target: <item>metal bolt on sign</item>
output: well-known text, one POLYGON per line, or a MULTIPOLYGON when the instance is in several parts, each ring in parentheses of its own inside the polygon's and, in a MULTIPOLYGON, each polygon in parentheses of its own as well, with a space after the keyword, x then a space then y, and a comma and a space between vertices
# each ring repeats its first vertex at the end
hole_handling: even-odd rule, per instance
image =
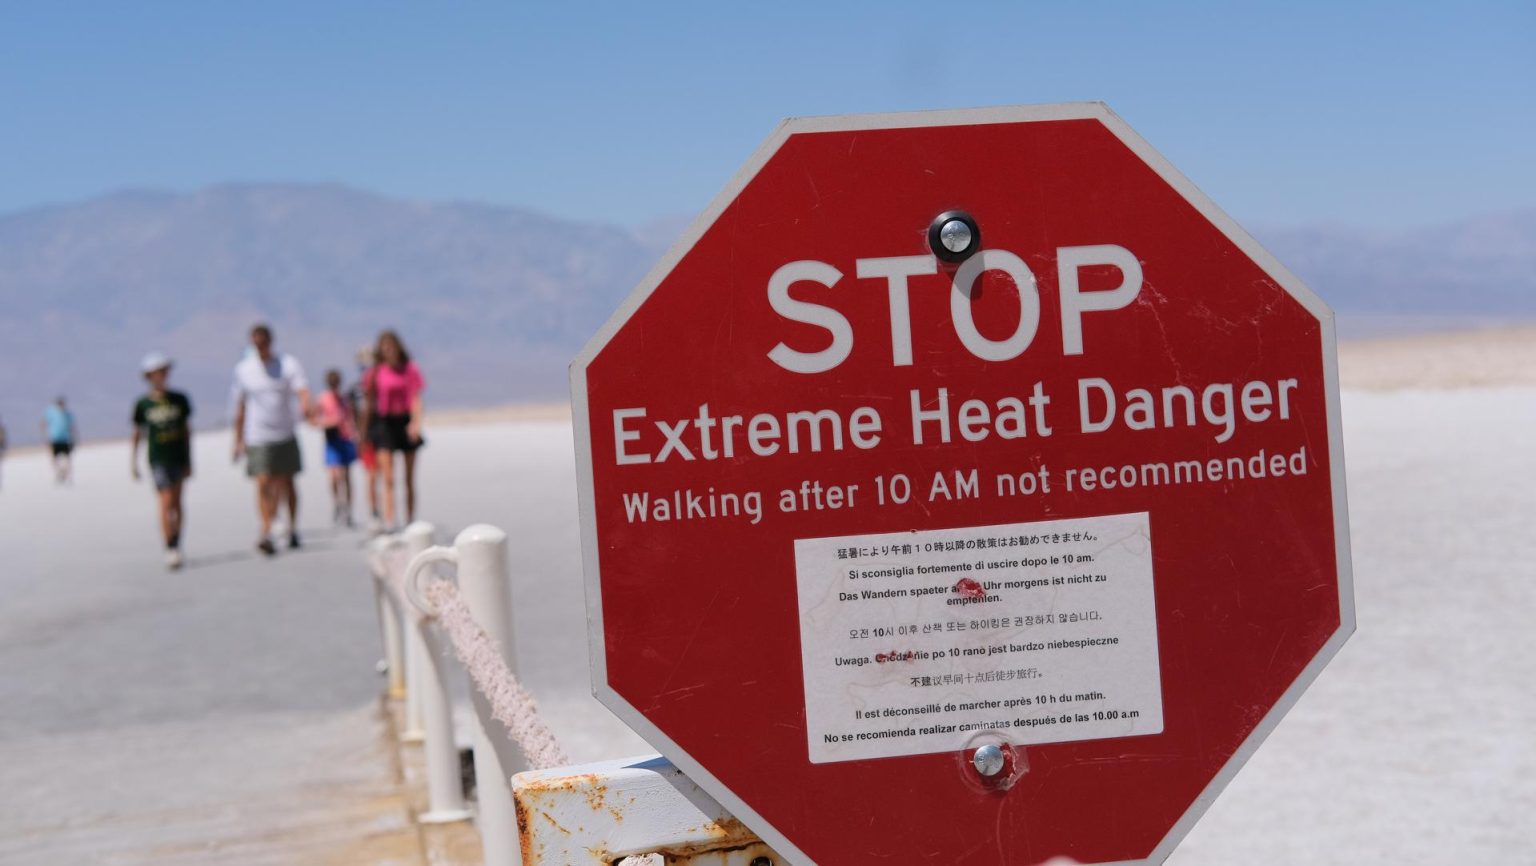
POLYGON ((931 222, 928 233, 929 245, 936 257, 944 261, 954 263, 963 261, 980 248, 981 236, 979 227, 974 217, 962 210, 951 210, 940 214, 931 222))
POLYGON ((985 777, 994 777, 1004 770, 1006 758, 1002 748, 995 744, 987 744, 977 749, 972 758, 973 765, 978 773, 985 777))

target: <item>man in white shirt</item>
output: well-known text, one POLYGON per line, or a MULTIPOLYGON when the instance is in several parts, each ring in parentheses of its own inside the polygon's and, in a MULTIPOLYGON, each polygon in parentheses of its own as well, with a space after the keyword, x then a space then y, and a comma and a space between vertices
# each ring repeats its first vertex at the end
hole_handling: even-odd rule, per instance
POLYGON ((273 353, 271 328, 260 323, 249 332, 253 351, 236 365, 234 373, 234 459, 246 458, 247 473, 256 483, 261 533, 256 547, 267 556, 275 555, 276 549, 270 533, 280 502, 287 501, 289 516, 289 548, 300 547, 297 525, 298 500, 294 477, 302 468, 296 433, 300 420, 312 416, 311 394, 303 369, 291 355, 273 353))

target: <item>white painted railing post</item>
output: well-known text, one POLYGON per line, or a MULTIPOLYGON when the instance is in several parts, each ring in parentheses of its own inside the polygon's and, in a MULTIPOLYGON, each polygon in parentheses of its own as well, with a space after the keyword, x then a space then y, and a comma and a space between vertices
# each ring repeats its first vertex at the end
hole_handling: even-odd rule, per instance
MULTIPOLYGON (((422 715, 424 755, 427 777, 429 809, 416 817, 422 823, 446 823, 471 818, 463 797, 463 781, 454 734, 452 707, 447 688, 447 660, 441 640, 423 611, 411 607, 407 630, 420 647, 422 655, 416 668, 412 691, 419 697, 422 715)), ((453 560, 456 556, 445 548, 422 546, 413 555, 402 577, 402 586, 418 579, 417 572, 430 567, 436 562, 453 560)), ((434 531, 429 524, 415 523, 407 529, 413 549, 424 538, 429 542, 434 531)))
MULTIPOLYGON (((423 692, 420 682, 423 668, 429 664, 426 647, 419 629, 407 628, 405 636, 405 669, 406 697, 404 730, 399 734, 403 742, 423 742, 425 735, 423 692)), ((430 523, 419 521, 409 524, 399 535, 405 550, 408 562, 433 545, 435 529, 430 523)))
POLYGON ((400 612, 396 610, 388 591, 380 582, 374 581, 377 610, 384 644, 388 694, 391 699, 400 700, 406 696, 403 653, 400 622, 400 612))
POLYGON ((376 609, 384 651, 384 662, 388 679, 388 694, 391 699, 398 700, 406 696, 404 656, 401 625, 403 613, 388 583, 392 578, 386 571, 385 558, 390 543, 384 539, 375 539, 370 550, 370 569, 372 573, 376 609))
MULTIPOLYGON (((474 689, 470 690, 475 712, 474 756, 479 813, 477 824, 483 843, 484 866, 518 866, 521 862, 516 815, 511 790, 511 776, 526 768, 524 760, 494 717, 484 696, 474 689)), ((498 645, 509 670, 517 673, 513 639, 511 581, 507 536, 501 529, 479 523, 463 530, 455 540, 460 595, 479 627, 498 645)))
MULTIPOLYGON (((510 569, 506 533, 484 524, 468 527, 458 535, 452 548, 432 547, 415 556, 406 569, 402 583, 403 594, 422 616, 437 615, 424 597, 420 573, 435 562, 451 562, 457 565, 458 595, 477 627, 496 645, 509 672, 516 673, 513 645, 510 569)), ((516 813, 511 791, 511 775, 526 768, 526 762, 501 722, 495 719, 488 699, 474 687, 469 694, 475 711, 474 758, 478 796, 477 825, 482 842, 483 866, 521 866, 516 813)))

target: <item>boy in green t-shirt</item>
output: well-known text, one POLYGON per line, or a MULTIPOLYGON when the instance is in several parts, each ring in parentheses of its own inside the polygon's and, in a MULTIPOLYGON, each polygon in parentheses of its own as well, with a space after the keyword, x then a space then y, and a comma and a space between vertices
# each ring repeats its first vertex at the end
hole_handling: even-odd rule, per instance
POLYGON ((175 570, 181 567, 180 535, 183 520, 182 489, 184 481, 192 476, 190 420, 192 409, 189 399, 182 393, 169 390, 166 386, 172 361, 160 353, 152 353, 143 359, 142 370, 151 390, 136 402, 132 415, 133 433, 131 450, 132 474, 135 481, 141 478, 137 456, 140 439, 146 440, 148 461, 157 493, 168 568, 175 570))

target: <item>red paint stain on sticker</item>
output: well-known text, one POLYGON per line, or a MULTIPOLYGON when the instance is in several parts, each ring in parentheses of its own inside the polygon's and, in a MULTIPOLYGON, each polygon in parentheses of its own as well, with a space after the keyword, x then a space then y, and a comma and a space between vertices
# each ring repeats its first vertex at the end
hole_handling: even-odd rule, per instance
POLYGON ((977 599, 985 597, 985 590, 979 582, 971 578, 963 578, 954 585, 954 591, 966 598, 977 599))

